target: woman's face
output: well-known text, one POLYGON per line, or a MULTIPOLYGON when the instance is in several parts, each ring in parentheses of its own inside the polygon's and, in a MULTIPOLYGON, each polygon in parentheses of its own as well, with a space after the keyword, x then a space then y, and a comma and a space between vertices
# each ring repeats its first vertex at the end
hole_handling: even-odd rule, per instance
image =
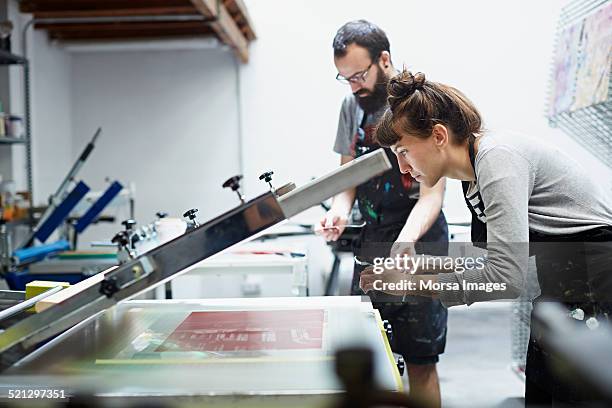
POLYGON ((401 139, 397 143, 391 147, 397 158, 400 170, 404 174, 410 173, 413 178, 429 187, 433 187, 443 177, 442 154, 439 143, 436 142, 436 135, 434 134, 425 139, 403 134, 401 139))

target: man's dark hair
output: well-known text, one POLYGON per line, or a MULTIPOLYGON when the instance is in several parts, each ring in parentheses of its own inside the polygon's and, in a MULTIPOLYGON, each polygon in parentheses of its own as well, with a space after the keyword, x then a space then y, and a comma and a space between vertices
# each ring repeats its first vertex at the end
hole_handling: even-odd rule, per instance
POLYGON ((367 49, 372 60, 375 61, 384 50, 390 52, 390 43, 384 31, 373 23, 365 20, 355 20, 344 24, 337 32, 333 41, 334 57, 344 57, 347 52, 347 47, 353 43, 367 49))

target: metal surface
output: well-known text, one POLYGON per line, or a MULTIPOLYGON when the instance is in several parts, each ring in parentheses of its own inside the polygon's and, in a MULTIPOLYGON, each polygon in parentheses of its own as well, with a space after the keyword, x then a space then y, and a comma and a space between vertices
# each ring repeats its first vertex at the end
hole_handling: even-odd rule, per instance
POLYGON ((116 269, 108 274, 102 284, 91 287, 64 302, 21 321, 0 334, 0 369, 5 369, 32 352, 37 344, 54 336, 95 314, 114 305, 119 301, 138 294, 162 282, 188 267, 245 239, 283 220, 284 216, 272 193, 267 193, 210 221, 116 269), (104 289, 110 296, 100 294, 104 289))
POLYGON ((373 177, 391 169, 391 164, 381 148, 373 152, 362 156, 338 168, 334 171, 286 194, 279 198, 279 202, 287 218, 291 217, 313 206, 318 205, 323 201, 341 192, 358 185, 368 180, 373 177))
POLYGON ((25 298, 25 291, 4 290, 0 290, 0 301, 6 300, 11 301, 23 301, 25 298))
POLYGON ((0 321, 26 310, 35 305, 39 301, 48 297, 55 293, 56 293, 63 289, 62 286, 56 286, 32 298, 25 300, 22 302, 1 311, 0 312, 0 321))
POLYGON ((279 200, 270 192, 254 199, 148 252, 108 273, 100 285, 93 286, 55 306, 19 322, 0 334, 0 370, 5 370, 35 350, 38 344, 45 341, 124 299, 134 296, 170 279, 175 275, 192 265, 231 246, 247 239, 271 226, 347 189, 355 186, 391 168, 389 161, 383 151, 379 150, 355 160, 312 182, 283 196, 279 200))
POLYGON ((367 225, 365 221, 359 224, 347 224, 335 226, 324 227, 320 228, 324 230, 335 229, 340 229, 341 227, 346 228, 361 228, 367 225))

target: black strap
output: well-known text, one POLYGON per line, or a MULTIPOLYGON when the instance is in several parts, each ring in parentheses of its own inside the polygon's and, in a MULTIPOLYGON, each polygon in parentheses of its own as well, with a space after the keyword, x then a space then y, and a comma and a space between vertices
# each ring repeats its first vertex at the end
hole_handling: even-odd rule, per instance
MULTIPOLYGON (((376 221, 377 224, 380 224, 380 211, 382 204, 382 194, 380 194, 380 183, 379 181, 376 189, 375 198, 372 203, 374 210, 378 215, 378 219, 376 221)), ((364 136, 364 143, 366 140, 366 132, 365 127, 367 120, 368 116, 367 112, 363 111, 363 116, 361 121, 359 127, 362 131, 364 136)))
POLYGON ((472 134, 468 139, 468 147, 470 160, 473 170, 475 179, 476 181, 475 161, 475 152, 474 148, 475 138, 472 134))
POLYGON ((363 117, 361 122, 359 126, 365 133, 365 126, 367 119, 367 114, 364 110, 363 117))
MULTIPOLYGON (((470 184, 468 181, 462 181, 462 187, 466 204, 472 216, 471 225, 471 239, 473 244, 478 247, 486 248, 487 236, 487 229, 486 224, 479 219, 467 197, 470 184)), ((475 162, 475 148, 474 150, 475 137, 471 134, 468 140, 468 148, 470 160, 474 172, 474 176, 476 179, 475 162)))

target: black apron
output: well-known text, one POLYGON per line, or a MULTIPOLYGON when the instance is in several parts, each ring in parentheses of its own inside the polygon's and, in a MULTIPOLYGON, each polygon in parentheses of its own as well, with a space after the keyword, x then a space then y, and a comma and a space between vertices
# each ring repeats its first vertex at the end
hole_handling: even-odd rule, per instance
MULTIPOLYGON (((410 213, 418 201, 418 194, 411 196, 411 192, 418 191, 416 181, 409 176, 401 174, 396 157, 389 148, 383 148, 393 168, 386 172, 356 187, 356 196, 362 217, 366 224, 362 229, 359 238, 353 242, 353 252, 362 260, 369 262, 375 257, 388 257, 391 248, 403 228, 410 213)), ((422 297, 410 296, 404 298, 387 295, 381 292, 371 291, 368 294, 375 308, 379 310, 382 318, 390 322, 393 332, 390 344, 393 351, 402 355, 408 364, 432 364, 438 361, 438 355, 444 352, 446 340, 447 310, 439 300, 422 297)), ((416 252, 444 256, 448 254, 448 229, 445 217, 441 210, 437 220, 415 245, 416 252)), ((367 116, 365 112, 359 128, 359 136, 355 144, 356 157, 363 155, 382 148, 371 140, 372 128, 366 129, 367 116)), ((359 286, 359 276, 364 267, 355 263, 351 292, 355 295, 364 295, 359 286)))
MULTIPOLYGON (((359 185, 356 189, 356 197, 363 220, 367 224, 361 229, 361 234, 356 246, 358 248, 364 243, 389 243, 389 249, 395 241, 405 224, 410 213, 418 201, 418 196, 413 196, 410 192, 418 182, 408 175, 401 173, 398 162, 391 149, 382 147, 373 142, 365 127, 367 120, 367 114, 365 113, 358 129, 360 134, 355 144, 355 155, 358 157, 382 148, 393 167, 390 170, 359 185)), ((448 242, 448 230, 444 215, 441 211, 436 221, 420 241, 424 243, 448 242)), ((389 256, 387 251, 383 256, 389 256)), ((447 249, 443 255, 447 254, 447 249)))
MULTIPOLYGON (((612 252, 612 227, 600 227, 577 234, 561 235, 551 235, 529 230, 529 254, 535 255, 538 279, 541 294, 532 302, 553 301, 561 304, 569 311, 579 308, 583 310, 586 316, 608 319, 612 314, 610 295, 612 291, 610 260, 612 252)), ((552 406, 553 402, 576 403, 589 400, 589 396, 560 377, 549 367, 550 354, 537 336, 532 332, 530 336, 527 356, 525 406, 552 406)), ((487 226, 478 217, 469 200, 474 198, 467 195, 469 182, 463 181, 462 186, 466 203, 472 215, 471 239, 474 245, 486 249, 487 235, 487 226)), ((469 156, 475 175, 475 158, 474 147, 475 137, 471 136, 469 140, 469 156)))

